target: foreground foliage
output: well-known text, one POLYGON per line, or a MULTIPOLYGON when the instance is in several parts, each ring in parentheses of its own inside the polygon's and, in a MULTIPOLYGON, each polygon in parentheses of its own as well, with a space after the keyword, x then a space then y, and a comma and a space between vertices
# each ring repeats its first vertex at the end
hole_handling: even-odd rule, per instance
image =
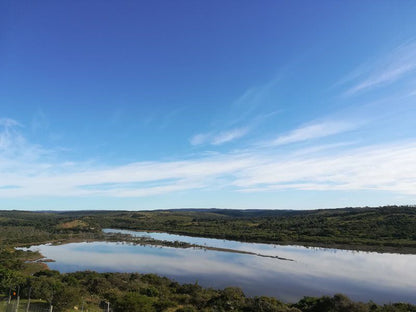
POLYGON ((402 303, 383 305, 377 305, 373 303, 357 303, 342 295, 318 298, 306 297, 294 304, 287 304, 270 297, 260 297, 248 298, 239 288, 229 287, 222 290, 218 290, 202 287, 197 284, 186 284, 182 285, 169 279, 152 274, 122 273, 98 273, 89 271, 64 274, 54 271, 41 271, 31 276, 22 276, 17 272, 2 268, 0 272, 0 289, 3 293, 7 293, 9 289, 8 283, 12 278, 14 284, 19 283, 22 297, 27 296, 27 290, 31 289, 32 298, 40 298, 54 306, 54 311, 67 311, 80 306, 84 303, 86 306, 105 307, 108 301, 113 312, 166 311, 188 312, 197 311, 249 311, 272 312, 355 312, 375 312, 416 311, 416 306, 402 303))

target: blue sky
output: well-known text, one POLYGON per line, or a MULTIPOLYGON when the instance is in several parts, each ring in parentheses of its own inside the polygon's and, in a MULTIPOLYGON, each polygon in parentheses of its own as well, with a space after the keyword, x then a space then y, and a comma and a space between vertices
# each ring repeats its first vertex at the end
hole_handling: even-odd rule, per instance
POLYGON ((0 3, 0 208, 5 209, 145 209, 195 207, 312 209, 316 208, 395 204, 415 204, 416 192, 416 3, 411 1, 319 1, 121 1, 6 1, 0 3))

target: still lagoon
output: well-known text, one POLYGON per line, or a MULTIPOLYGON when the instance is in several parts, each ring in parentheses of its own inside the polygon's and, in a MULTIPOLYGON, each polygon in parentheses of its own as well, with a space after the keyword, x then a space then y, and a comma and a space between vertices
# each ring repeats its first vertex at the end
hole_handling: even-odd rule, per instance
POLYGON ((236 286, 242 288, 246 295, 253 296, 268 295, 287 302, 294 302, 305 296, 318 296, 342 293, 355 300, 367 302, 371 300, 377 303, 402 302, 416 303, 416 255, 350 251, 346 250, 265 244, 247 243, 225 240, 193 237, 163 233, 134 232, 122 230, 106 229, 105 232, 114 232, 139 236, 146 236, 157 240, 178 241, 205 246, 238 250, 270 256, 276 256, 293 260, 291 261, 253 255, 200 248, 180 248, 140 245, 124 242, 89 242, 54 245, 49 244, 32 246, 30 250, 38 250, 47 258, 56 260, 47 264, 52 269, 62 272, 71 272, 83 270, 94 270, 100 272, 127 272, 154 273, 172 278, 181 283, 197 283, 206 287, 222 288, 230 286, 236 286))

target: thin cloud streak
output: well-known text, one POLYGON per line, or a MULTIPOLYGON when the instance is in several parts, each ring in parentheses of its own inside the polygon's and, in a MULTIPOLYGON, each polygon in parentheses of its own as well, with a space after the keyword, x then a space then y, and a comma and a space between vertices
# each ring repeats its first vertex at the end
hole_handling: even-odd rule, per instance
POLYGON ((204 144, 210 139, 212 134, 208 133, 201 133, 194 135, 190 140, 190 144, 194 146, 195 146, 199 145, 204 144))
POLYGON ((271 101, 271 96, 278 91, 278 83, 282 78, 276 77, 261 86, 251 87, 244 91, 242 95, 235 100, 231 104, 213 123, 214 129, 227 129, 222 131, 216 130, 204 133, 198 133, 189 139, 190 144, 194 146, 207 144, 214 145, 219 145, 230 142, 245 136, 262 122, 282 111, 280 109, 276 110, 275 100, 271 101), (268 107, 272 101, 274 106, 268 107), (225 121, 223 116, 226 116, 225 121))
POLYGON ((360 66, 360 68, 356 70, 337 84, 344 84, 353 83, 343 95, 350 96, 379 87, 394 83, 409 74, 416 71, 416 42, 411 42, 400 46, 393 51, 388 56, 381 59, 375 64, 371 65, 360 66))
POLYGON ((243 127, 241 128, 236 128, 229 130, 216 133, 200 133, 193 136, 190 140, 191 145, 195 146, 204 144, 219 145, 230 142, 243 137, 249 132, 249 127, 243 127))
POLYGON ((214 137, 211 143, 214 145, 220 145, 240 138, 244 136, 248 133, 249 129, 247 128, 239 128, 235 129, 232 129, 232 130, 219 133, 218 135, 214 137))
POLYGON ((354 124, 346 122, 324 122, 322 123, 317 123, 301 127, 292 131, 287 134, 280 136, 275 140, 270 143, 270 144, 275 146, 298 142, 320 138, 329 136, 352 130, 358 127, 354 124))
MULTIPOLYGON (((277 77, 264 84, 259 86, 249 88, 238 98, 232 103, 230 110, 231 115, 230 117, 230 121, 228 121, 229 126, 234 126, 242 122, 247 122, 247 119, 251 119, 252 115, 267 102, 271 95, 278 90, 278 84, 281 78, 277 77)), ((262 114, 262 112, 257 112, 257 114, 262 114)))

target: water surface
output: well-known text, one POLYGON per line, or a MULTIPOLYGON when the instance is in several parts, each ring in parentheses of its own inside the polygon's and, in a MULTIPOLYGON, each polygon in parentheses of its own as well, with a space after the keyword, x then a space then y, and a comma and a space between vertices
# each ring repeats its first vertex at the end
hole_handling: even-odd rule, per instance
POLYGON ((81 270, 95 270, 101 272, 128 272, 155 273, 173 278, 179 282, 198 283, 203 286, 219 288, 230 286, 239 286, 250 296, 263 295, 274 296, 281 300, 291 302, 296 301, 305 296, 317 296, 343 293, 355 300, 366 301, 372 300, 378 303, 383 303, 404 301, 416 304, 416 255, 349 251, 344 250, 248 243, 224 240, 192 237, 162 233, 149 233, 107 229, 106 232, 117 232, 139 236, 149 236, 155 239, 185 242, 213 247, 228 248, 293 259, 294 261, 288 261, 251 255, 194 248, 187 249, 136 245, 129 243, 100 242, 82 243, 74 243, 56 246, 50 245, 32 246, 31 250, 38 250, 46 257, 57 261, 49 264, 49 268, 65 272, 71 272, 81 270))

